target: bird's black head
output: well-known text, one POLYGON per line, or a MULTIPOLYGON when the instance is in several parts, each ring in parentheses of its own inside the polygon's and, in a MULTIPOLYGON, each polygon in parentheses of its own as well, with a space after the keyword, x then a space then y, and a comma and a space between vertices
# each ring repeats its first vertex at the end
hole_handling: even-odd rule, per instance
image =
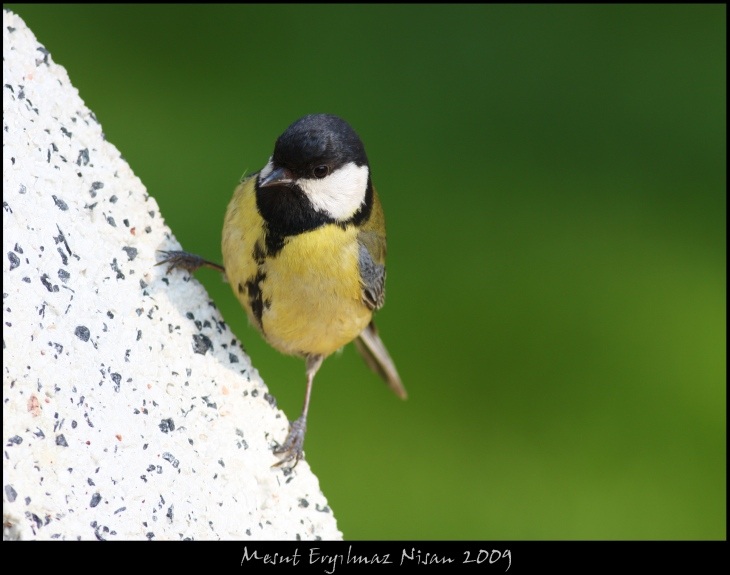
POLYGON ((354 130, 343 120, 333 115, 315 114, 303 117, 295 122, 277 139, 273 155, 259 173, 256 183, 257 208, 269 227, 267 238, 271 238, 272 248, 282 245, 283 238, 314 229, 327 223, 342 225, 359 222, 369 217, 374 193, 371 182, 368 162, 362 142, 354 130))
POLYGON ((306 177, 322 178, 324 168, 330 174, 346 164, 351 162, 358 166, 367 165, 368 161, 363 144, 358 135, 347 122, 336 116, 328 114, 312 114, 304 117, 291 124, 277 140, 272 158, 273 164, 291 171, 297 177, 306 177))

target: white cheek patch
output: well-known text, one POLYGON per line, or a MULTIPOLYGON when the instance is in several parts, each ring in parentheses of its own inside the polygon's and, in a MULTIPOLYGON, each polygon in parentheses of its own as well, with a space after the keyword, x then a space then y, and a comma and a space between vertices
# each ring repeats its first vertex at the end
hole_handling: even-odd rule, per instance
POLYGON ((327 214, 337 220, 347 220, 357 211, 364 200, 367 188, 369 171, 367 165, 358 166, 351 161, 324 178, 320 179, 298 179, 297 183, 307 196, 316 210, 327 214))

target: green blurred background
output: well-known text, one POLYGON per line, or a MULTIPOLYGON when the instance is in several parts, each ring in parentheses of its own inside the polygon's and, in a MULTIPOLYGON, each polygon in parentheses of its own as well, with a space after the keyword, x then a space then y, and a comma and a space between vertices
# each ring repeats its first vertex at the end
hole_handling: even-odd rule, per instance
MULTIPOLYGON (((314 391, 305 453, 347 539, 726 539, 726 9, 725 5, 601 6, 524 5, 440 6, 59 6, 10 4, 68 73, 83 98, 158 203, 167 222, 184 248, 219 261, 221 220, 238 177, 263 166, 278 135, 297 117, 322 110, 346 117, 364 140, 389 224, 387 304, 376 320, 411 396, 402 403, 366 369, 352 347, 323 364, 314 391)), ((198 274, 287 414, 297 417, 304 394, 304 362, 273 352, 249 325, 235 298, 216 273, 198 274)))

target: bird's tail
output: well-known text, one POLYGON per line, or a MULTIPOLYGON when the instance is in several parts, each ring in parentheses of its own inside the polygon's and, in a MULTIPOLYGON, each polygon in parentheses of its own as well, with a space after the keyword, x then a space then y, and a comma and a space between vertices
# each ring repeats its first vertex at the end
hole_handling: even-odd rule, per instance
POLYGON ((407 393, 398 374, 393 361, 378 334, 374 323, 371 321, 369 325, 363 331, 354 341, 356 347, 368 366, 386 382, 392 391, 402 399, 407 399, 407 393))

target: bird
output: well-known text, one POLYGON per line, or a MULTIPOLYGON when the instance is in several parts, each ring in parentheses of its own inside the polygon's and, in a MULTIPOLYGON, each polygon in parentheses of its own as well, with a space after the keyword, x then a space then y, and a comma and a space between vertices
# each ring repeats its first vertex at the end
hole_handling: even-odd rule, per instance
POLYGON ((399 398, 406 399, 407 392, 373 321, 373 314, 385 304, 386 236, 383 209, 372 180, 369 162, 361 138, 346 121, 332 114, 311 114, 294 121, 276 140, 272 154, 263 168, 244 178, 235 189, 225 214, 222 235, 223 266, 184 251, 176 250, 162 252, 164 257, 157 265, 168 264, 167 274, 176 268, 193 272, 203 266, 222 271, 251 322, 270 345, 281 353, 301 357, 305 360, 306 388, 301 415, 290 423, 288 436, 273 452, 281 459, 276 465, 288 464, 293 468, 303 456, 303 448, 314 378, 326 358, 352 341, 367 364, 399 398))

